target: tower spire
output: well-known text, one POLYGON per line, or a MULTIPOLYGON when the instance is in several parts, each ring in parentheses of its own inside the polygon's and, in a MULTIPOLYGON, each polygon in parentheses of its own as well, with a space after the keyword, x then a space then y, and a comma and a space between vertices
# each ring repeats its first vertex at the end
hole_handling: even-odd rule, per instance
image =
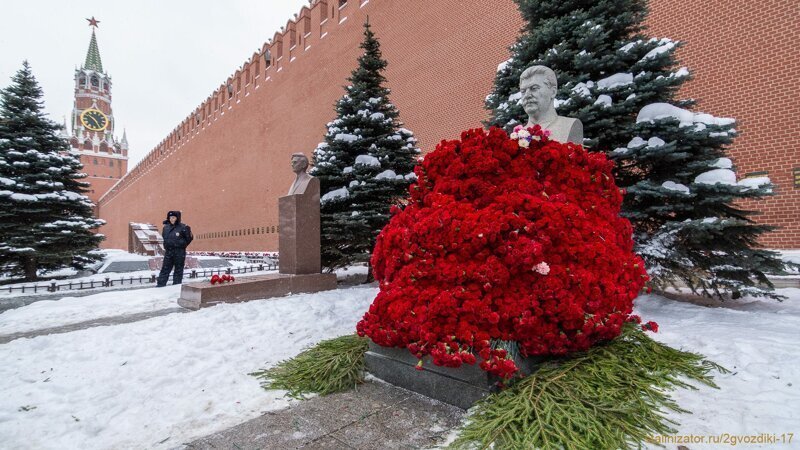
POLYGON ((103 69, 96 38, 95 30, 98 26, 99 21, 93 17, 90 19, 86 19, 91 27, 93 28, 89 46, 83 68, 103 73, 103 69))

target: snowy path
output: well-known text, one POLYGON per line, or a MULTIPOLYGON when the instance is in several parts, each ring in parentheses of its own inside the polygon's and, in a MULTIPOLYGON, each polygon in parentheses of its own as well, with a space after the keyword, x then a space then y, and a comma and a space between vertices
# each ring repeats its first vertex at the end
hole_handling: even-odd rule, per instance
POLYGON ((0 335, 0 344, 4 344, 17 339, 26 338, 32 338, 45 335, 66 333, 102 326, 111 326, 134 322, 165 315, 177 313, 187 313, 192 311, 178 306, 179 307, 170 308, 147 312, 105 317, 62 325, 45 328, 40 328, 31 331, 14 333, 6 335, 0 335))
POLYGON ((217 306, 187 314, 173 314, 128 324, 94 328, 63 334, 16 340, 0 346, 0 442, 6 448, 169 448, 258 416, 261 412, 286 406, 289 402, 278 392, 267 393, 248 373, 299 353, 302 348, 323 339, 352 332, 356 322, 376 294, 376 289, 360 287, 309 295, 298 295, 276 300, 217 306))
POLYGON ((0 336, 66 325, 109 317, 156 311, 176 307, 181 286, 168 286, 163 288, 150 288, 133 291, 113 291, 78 297, 66 297, 56 300, 42 300, 25 306, 0 313, 0 336))
MULTIPOLYGON (((178 307, 177 302, 181 290, 180 286, 170 285, 163 288, 157 288, 151 285, 116 289, 110 288, 102 292, 78 296, 64 292, 63 297, 43 299, 11 309, 3 310, 4 299, 0 298, 0 337, 91 321, 106 318, 157 312, 178 307)), ((254 272, 236 276, 240 278, 262 276, 270 272, 254 272)))
POLYGON ((0 315, 6 311, 19 308, 41 301, 51 301, 60 300, 66 298, 75 298, 92 296, 96 294, 144 289, 148 289, 155 286, 151 284, 145 285, 129 285, 104 288, 67 291, 61 291, 53 293, 45 293, 27 296, 4 297, 0 296, 0 315))

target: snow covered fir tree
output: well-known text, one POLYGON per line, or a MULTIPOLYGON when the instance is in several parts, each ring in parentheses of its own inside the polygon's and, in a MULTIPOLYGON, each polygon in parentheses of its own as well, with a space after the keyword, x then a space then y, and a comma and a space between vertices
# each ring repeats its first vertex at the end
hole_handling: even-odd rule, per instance
POLYGON ((79 181, 87 176, 80 172, 82 166, 78 160, 68 154, 69 143, 58 135, 61 127, 48 119, 43 111, 42 91, 28 63, 24 62, 22 68, 13 76, 11 85, 0 92, 0 260, 2 264, 0 271, 14 275, 24 274, 26 280, 36 280, 38 271, 46 271, 67 267, 81 268, 100 258, 91 251, 97 248, 103 236, 91 232, 105 222, 93 217, 93 205, 84 194, 87 183, 79 181))
POLYGON ((321 191, 321 231, 322 265, 329 270, 357 262, 368 262, 378 234, 388 221, 391 207, 400 203, 406 196, 409 185, 415 178, 413 171, 419 152, 414 135, 398 119, 398 110, 389 100, 390 90, 383 85, 387 81, 383 75, 387 62, 382 56, 378 40, 367 21, 364 26, 363 53, 358 59, 358 66, 348 79, 350 85, 346 87, 346 94, 336 102, 337 118, 328 124, 325 139, 314 151, 312 175, 320 179, 321 191))
POLYGON ((777 297, 764 273, 781 273, 785 268, 777 253, 758 248, 757 237, 773 228, 753 222, 755 212, 740 208, 738 200, 762 198, 772 192, 768 178, 738 180, 725 151, 736 135, 735 121, 691 111, 696 101, 675 99, 677 89, 692 76, 686 67, 678 67, 675 52, 681 43, 665 38, 647 38, 643 25, 648 10, 644 0, 515 0, 526 23, 522 33, 511 48, 512 58, 499 65, 493 90, 485 101, 492 114, 487 124, 509 129, 527 119, 520 103, 519 76, 530 65, 546 65, 555 71, 559 80, 555 105, 559 114, 580 119, 584 123, 585 145, 589 150, 606 152, 618 164, 615 173, 617 184, 626 191, 622 214, 633 222, 637 252, 645 258, 653 286, 662 288, 682 282, 703 295, 721 297, 726 294, 777 297))

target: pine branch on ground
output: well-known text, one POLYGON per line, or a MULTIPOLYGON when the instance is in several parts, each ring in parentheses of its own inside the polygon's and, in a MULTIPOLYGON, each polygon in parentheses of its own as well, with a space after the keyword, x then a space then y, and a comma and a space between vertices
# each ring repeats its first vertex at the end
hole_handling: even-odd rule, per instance
POLYGON ((716 388, 711 375, 712 370, 727 374, 726 369, 696 354, 677 350, 652 340, 636 325, 628 324, 620 337, 608 344, 592 348, 588 352, 556 362, 548 363, 535 373, 502 392, 480 401, 450 448, 534 448, 538 449, 639 448, 654 434, 674 434, 677 423, 665 417, 668 411, 685 412, 667 393, 676 387, 698 389, 688 381, 698 382, 716 388))
MULTIPOLYGON (((674 349, 651 339, 637 325, 627 324, 621 337, 605 345, 597 346, 584 353, 545 364, 541 369, 502 392, 490 396, 476 404, 471 415, 450 448, 534 448, 538 449, 641 448, 651 436, 673 434, 678 423, 666 417, 668 411, 685 412, 668 393, 675 388, 697 389, 691 381, 716 388, 711 372, 729 373, 725 368, 707 360, 701 355, 674 349)), ((262 380, 264 389, 284 389, 292 398, 303 398, 305 394, 316 393, 323 395, 349 390, 364 380, 364 357, 368 340, 354 334, 325 341, 291 359, 265 370, 250 374, 262 380)))
POLYGON ((304 394, 315 393, 323 395, 349 390, 364 380, 364 355, 367 350, 368 340, 355 335, 348 335, 323 341, 293 358, 279 363, 274 367, 249 374, 262 380, 262 388, 286 390, 289 397, 302 399, 304 394))

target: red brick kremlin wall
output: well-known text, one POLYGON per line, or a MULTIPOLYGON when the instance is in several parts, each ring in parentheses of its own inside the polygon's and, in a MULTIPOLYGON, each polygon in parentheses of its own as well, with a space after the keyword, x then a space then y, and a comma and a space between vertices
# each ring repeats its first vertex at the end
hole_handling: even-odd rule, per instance
POLYGON ((104 247, 126 248, 128 221, 160 223, 168 210, 179 209, 196 236, 192 250, 277 250, 277 197, 286 194, 294 178, 290 165, 290 154, 301 151, 310 156, 317 144, 323 140, 326 123, 335 118, 334 102, 344 94, 343 85, 356 64, 366 15, 382 44, 382 51, 389 64, 386 74, 392 92, 390 99, 396 104, 407 127, 414 132, 424 150, 432 150, 440 139, 457 137, 462 129, 480 126, 486 114, 482 104, 490 89, 498 63, 508 58, 507 47, 515 38, 522 24, 513 2, 350 0, 340 9, 337 0, 328 0, 303 9, 296 23, 289 23, 284 35, 275 34, 270 51, 274 64, 265 70, 264 58, 256 53, 128 175, 117 187, 103 197, 100 203, 100 216, 109 222, 101 231, 108 236, 104 247), (226 84, 231 83, 234 95, 229 99, 226 84))
MULTIPOLYGON (((278 33, 212 94, 100 201, 100 216, 109 222, 102 231, 107 237, 104 248, 126 248, 128 221, 160 223, 167 210, 179 208, 197 236, 191 250, 277 250, 277 198, 287 192, 293 178, 289 163, 291 153, 301 151, 309 155, 326 133, 325 124, 335 116, 333 104, 344 92, 342 88, 359 55, 363 23, 367 16, 382 44, 383 55, 389 62, 386 76, 402 120, 416 135, 423 151, 431 151, 441 139, 457 138, 460 131, 478 125, 487 116, 482 104, 492 85, 497 64, 508 58, 508 49, 523 24, 513 1, 439 0, 433 1, 349 0, 340 8, 340 0, 326 0, 303 8, 295 22, 289 22, 283 34, 278 33), (267 67, 262 53, 269 48, 272 63, 267 67)), ((702 71, 696 72, 691 94, 704 99, 702 106, 710 113, 740 118, 743 137, 748 130, 749 111, 732 111, 724 101, 750 96, 750 91, 719 89, 718 84, 730 82, 736 70, 711 80, 702 71)), ((664 31, 674 0, 652 1, 655 34, 683 39, 689 19, 678 19, 664 31)), ((684 64, 693 69, 716 50, 690 53, 683 51, 684 64)), ((767 245, 800 248, 797 228, 788 241, 766 240, 767 245)), ((705 47, 714 43, 706 37, 692 39, 689 46, 705 47)), ((713 23, 704 25, 709 34, 731 23, 713 23)), ((759 36, 783 31, 759 27, 759 36)), ((775 95, 770 100, 752 99, 757 103, 780 101, 775 95)), ((789 137, 788 133, 776 129, 776 136, 789 137)), ((782 181, 773 171, 769 172, 774 181, 782 181)), ((795 107, 783 99, 784 108, 795 107)), ((781 193, 793 189, 780 185, 781 193)))
POLYGON ((795 0, 769 0, 765 1, 731 0, 696 1, 692 0, 650 0, 649 34, 683 41, 685 45, 677 52, 681 62, 692 71, 694 79, 684 85, 680 95, 701 100, 696 109, 719 116, 733 117, 738 120, 737 129, 740 134, 730 152, 739 177, 766 172, 775 185, 776 196, 757 202, 744 202, 744 208, 762 211, 758 221, 782 227, 760 239, 764 246, 781 249, 800 248, 800 188, 794 186, 794 170, 798 170, 798 182, 800 182, 800 102, 798 94, 800 75, 800 46, 796 45, 800 37, 800 3, 795 0))

